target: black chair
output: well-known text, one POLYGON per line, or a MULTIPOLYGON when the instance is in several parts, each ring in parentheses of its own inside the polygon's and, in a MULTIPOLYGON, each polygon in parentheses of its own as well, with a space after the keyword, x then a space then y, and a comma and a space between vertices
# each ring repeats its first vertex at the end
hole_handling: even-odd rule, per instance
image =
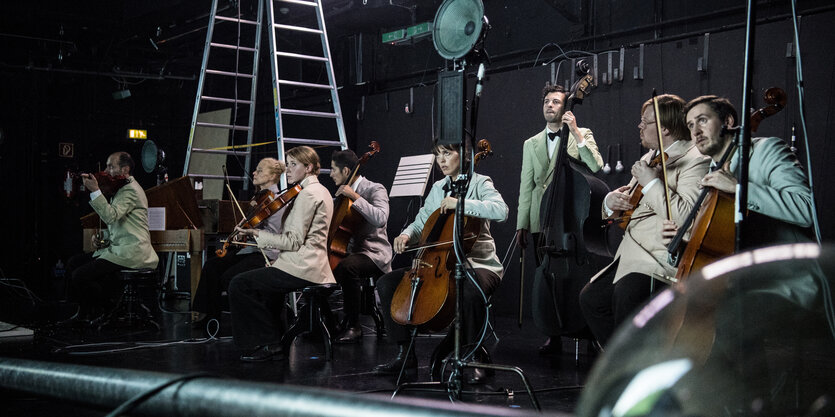
POLYGON ((301 289, 300 301, 303 301, 293 324, 282 337, 281 343, 285 352, 289 352, 289 348, 297 336, 317 330, 322 337, 325 349, 325 357, 329 362, 333 356, 331 338, 331 330, 335 328, 335 321, 328 302, 329 295, 338 288, 338 284, 323 284, 307 286, 301 289))
POLYGON ((124 286, 123 292, 115 308, 97 320, 98 328, 113 325, 120 325, 128 327, 139 325, 143 327, 153 327, 159 330, 160 326, 153 319, 150 309, 143 303, 138 291, 140 287, 158 287, 157 269, 143 268, 144 269, 126 269, 118 271, 118 278, 124 286))

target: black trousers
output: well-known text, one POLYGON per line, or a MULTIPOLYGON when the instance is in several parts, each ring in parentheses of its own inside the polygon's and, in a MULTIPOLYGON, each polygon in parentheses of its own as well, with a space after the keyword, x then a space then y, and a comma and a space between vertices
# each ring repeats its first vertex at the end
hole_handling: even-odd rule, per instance
MULTIPOLYGON (((396 289, 402 279, 407 268, 402 268, 382 276, 377 283, 377 290, 380 297, 382 312, 390 338, 400 344, 407 343, 410 338, 410 328, 394 322, 391 316, 391 302, 396 289)), ((469 279, 465 279, 463 287, 463 312, 462 323, 463 339, 466 344, 474 343, 479 335, 485 319, 485 306, 480 294, 469 279)), ((487 269, 475 269, 475 278, 481 288, 489 298, 501 282, 500 277, 487 269)))
MULTIPOLYGON (((583 314, 593 334, 600 344, 605 346, 617 327, 651 296, 651 283, 653 279, 648 275, 637 273, 629 273, 613 284, 617 264, 613 265, 606 273, 594 281, 587 284, 580 293, 580 306, 583 314)), ((662 283, 656 282, 654 293, 667 286, 662 283)))
POLYGON ((371 277, 376 278, 384 274, 369 257, 363 254, 350 254, 340 262, 333 271, 334 277, 341 287, 343 292, 343 308, 348 326, 355 326, 359 321, 359 317, 361 306, 361 280, 371 277))
POLYGON ((233 332, 235 343, 242 349, 248 349, 269 344, 279 343, 286 329, 286 316, 285 297, 287 293, 315 284, 309 281, 294 276, 274 267, 265 267, 238 274, 230 282, 228 292, 233 324, 233 332))
POLYGON ((93 257, 93 253, 85 253, 71 257, 67 263, 67 275, 70 279, 69 286, 69 295, 71 300, 78 303, 83 313, 87 313, 109 307, 112 299, 116 298, 121 294, 123 287, 114 274, 125 267, 119 265, 103 259, 93 257))
POLYGON ((231 253, 224 257, 215 257, 206 261, 203 267, 200 280, 192 304, 192 310, 207 314, 211 318, 219 318, 222 310, 222 293, 227 290, 232 279, 238 274, 265 266, 265 260, 261 253, 254 252, 246 254, 238 255, 231 253))

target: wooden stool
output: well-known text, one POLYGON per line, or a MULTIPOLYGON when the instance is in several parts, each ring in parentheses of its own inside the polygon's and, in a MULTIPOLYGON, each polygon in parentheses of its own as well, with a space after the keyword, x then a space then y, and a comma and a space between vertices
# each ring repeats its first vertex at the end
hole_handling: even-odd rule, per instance
POLYGON ((282 337, 281 343, 285 351, 288 352, 291 345, 297 336, 316 330, 321 334, 324 343, 326 360, 330 361, 333 357, 331 339, 331 329, 335 326, 334 318, 328 303, 328 297, 338 286, 338 284, 310 285, 301 289, 301 294, 300 298, 304 303, 299 311, 293 324, 282 337))
POLYGON ((100 318, 98 325, 99 328, 109 325, 118 323, 130 327, 140 323, 143 326, 152 326, 159 330, 159 325, 154 321, 150 310, 142 301, 138 294, 138 288, 142 286, 151 287, 157 287, 157 273, 156 269, 145 268, 143 269, 128 269, 120 270, 118 274, 118 278, 124 285, 123 293, 114 309, 100 318))

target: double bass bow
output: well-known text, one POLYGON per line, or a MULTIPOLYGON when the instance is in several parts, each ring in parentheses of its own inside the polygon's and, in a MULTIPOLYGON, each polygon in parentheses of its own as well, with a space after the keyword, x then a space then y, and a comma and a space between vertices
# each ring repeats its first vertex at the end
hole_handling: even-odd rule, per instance
MULTIPOLYGON (((327 241, 328 253, 328 258, 331 269, 335 269, 339 262, 345 258, 348 254, 348 246, 355 231, 361 226, 364 221, 362 215, 352 208, 353 201, 344 195, 336 196, 334 204, 334 211, 329 228, 327 241)), ((360 167, 364 164, 373 156, 380 151, 380 147, 377 141, 372 141, 369 145, 370 151, 366 152, 358 161, 346 183, 346 185, 352 186, 356 179, 360 167)))
MULTIPOLYGON (((416 326, 422 331, 433 332, 441 331, 453 321, 455 313, 455 283, 451 276, 454 270, 456 261, 453 245, 453 238, 455 231, 455 213, 444 213, 438 208, 432 213, 424 224, 419 243, 405 251, 416 251, 411 268, 405 272, 393 296, 391 304, 391 317, 397 324, 416 326)), ((482 225, 482 219, 464 216, 464 224, 460 226, 463 231, 463 247, 465 254, 471 250, 479 235, 482 225)), ((479 151, 474 158, 474 165, 493 153, 488 140, 481 139, 477 146, 479 151)))
MULTIPOLYGON (((735 203, 735 196, 707 186, 702 191, 693 208, 673 239, 668 245, 668 253, 669 263, 677 268, 675 281, 680 282, 709 263, 734 253, 735 239, 735 225, 734 221, 735 203), (685 245, 684 236, 692 223, 693 227, 690 239, 685 245)), ((756 132, 761 121, 779 112, 785 107, 787 99, 784 91, 778 87, 773 87, 766 90, 763 97, 767 106, 754 111, 750 115, 751 132, 756 132)), ((717 165, 722 170, 736 151, 736 143, 732 141, 717 165)))

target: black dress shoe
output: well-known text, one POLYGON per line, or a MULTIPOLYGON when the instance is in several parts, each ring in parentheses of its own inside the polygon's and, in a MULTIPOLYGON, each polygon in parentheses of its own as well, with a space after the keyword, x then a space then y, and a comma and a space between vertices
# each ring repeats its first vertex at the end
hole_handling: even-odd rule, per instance
POLYGON ((538 349, 538 353, 541 355, 554 355, 562 353, 562 345, 560 337, 549 338, 549 339, 542 345, 538 349))
POLYGON ((334 341, 334 343, 339 344, 351 344, 360 342, 363 334, 361 326, 349 326, 338 335, 334 341))
POLYGON ((273 344, 269 345, 260 346, 250 353, 241 355, 240 360, 246 362, 261 362, 271 360, 283 359, 283 347, 279 344, 273 344))
POLYGON ((405 365, 405 369, 408 371, 413 371, 417 369, 417 359, 413 350, 407 357, 406 355, 407 345, 400 345, 397 356, 391 361, 384 364, 377 365, 373 369, 373 373, 380 375, 397 375, 405 365))

